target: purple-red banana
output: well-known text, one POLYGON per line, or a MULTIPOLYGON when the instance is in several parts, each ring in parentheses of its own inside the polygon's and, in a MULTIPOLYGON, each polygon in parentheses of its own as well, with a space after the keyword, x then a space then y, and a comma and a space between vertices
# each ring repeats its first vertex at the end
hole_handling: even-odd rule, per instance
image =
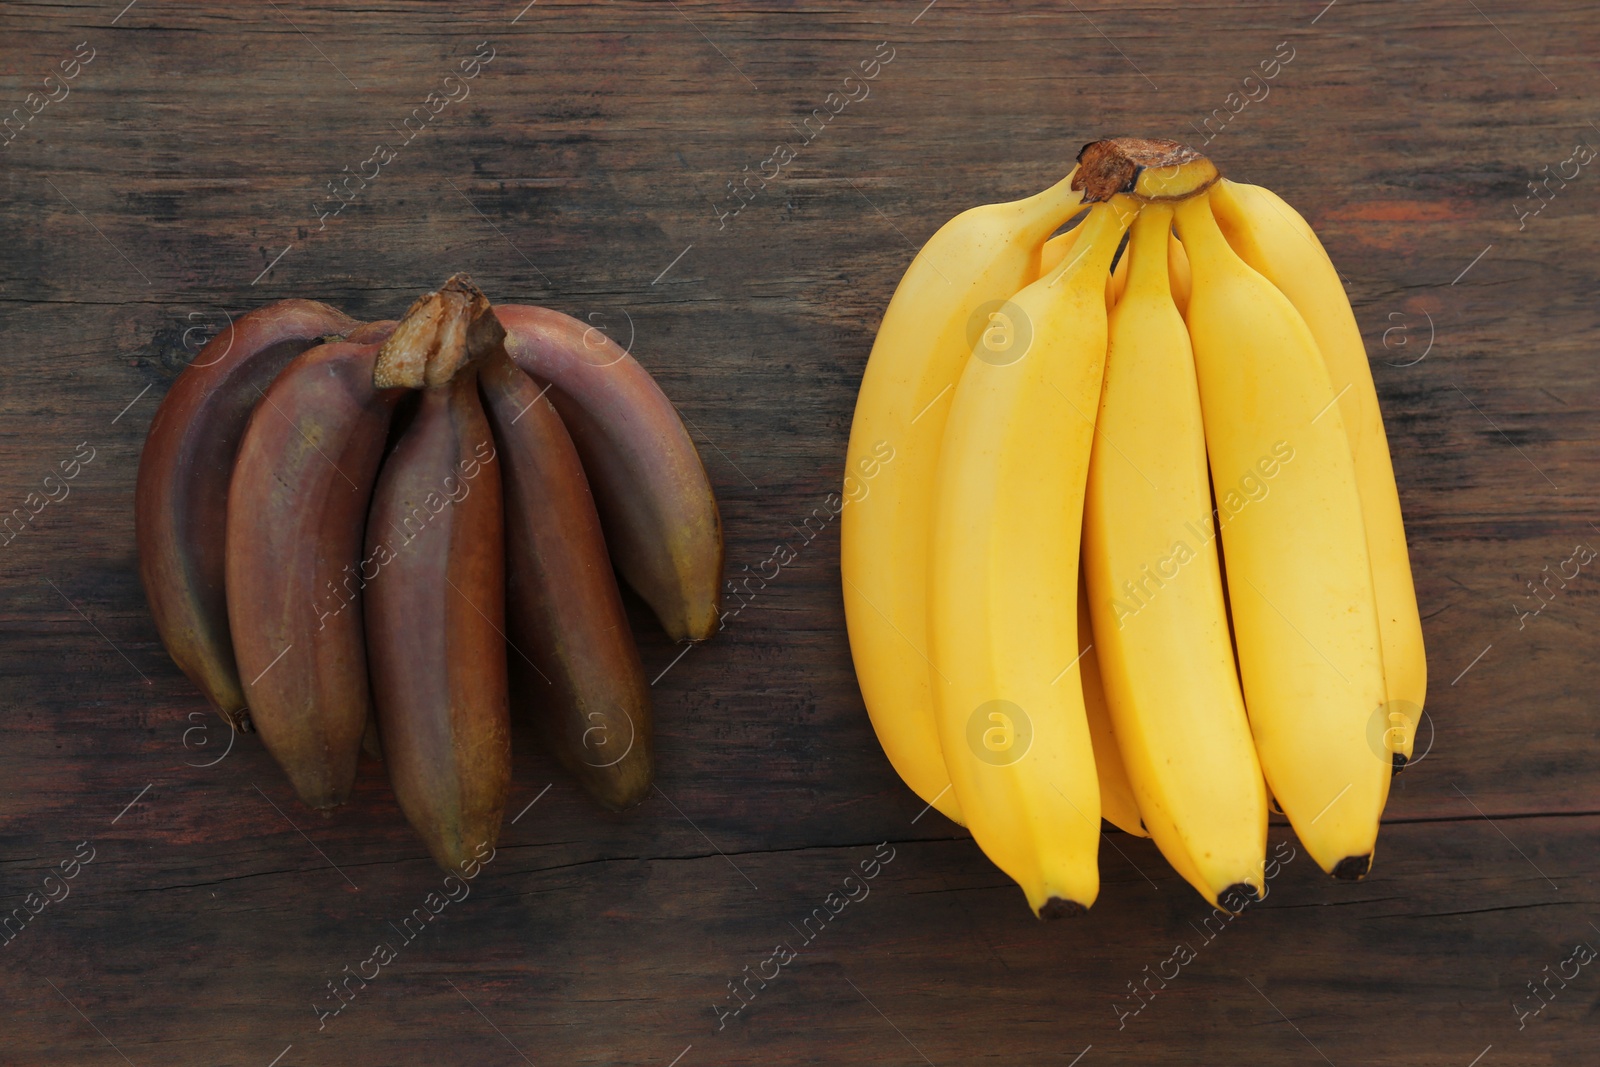
POLYGON ((140 462, 135 494, 135 523, 141 576, 160 637, 172 658, 237 730, 251 728, 231 642, 225 595, 225 515, 233 460, 252 410, 272 379, 294 358, 325 336, 346 334, 359 324, 333 307, 307 300, 287 300, 261 307, 237 319, 211 340, 174 382, 152 420, 140 462))
POLYGON ((422 389, 418 410, 382 466, 368 519, 367 556, 377 568, 365 591, 367 648, 383 753, 399 804, 441 868, 455 870, 497 839, 509 785, 510 758, 504 618, 505 572, 500 466, 477 391, 475 327, 493 324, 485 298, 460 275, 413 306, 379 354, 377 384, 422 389))
POLYGON ((719 628, 723 542, 718 508, 703 464, 675 409, 645 369, 597 328, 547 308, 501 304, 493 310, 507 331, 507 349, 517 364, 535 379, 551 386, 549 395, 580 454, 598 509, 613 562, 629 585, 650 605, 668 634, 675 639, 706 640, 719 628))
POLYGON ((371 564, 362 558, 366 519, 392 413, 404 389, 378 389, 373 380, 379 345, 338 342, 315 347, 292 361, 267 390, 250 421, 236 459, 229 496, 226 547, 226 588, 234 649, 252 719, 265 744, 307 806, 324 810, 342 803, 350 792, 370 706, 361 588, 371 564))
POLYGON ((578 453, 546 390, 513 363, 500 344, 487 353, 479 372, 479 383, 500 459, 505 511, 508 629, 513 699, 535 719, 546 746, 597 802, 616 811, 643 801, 652 783, 653 748, 649 689, 607 552, 600 521, 578 453))

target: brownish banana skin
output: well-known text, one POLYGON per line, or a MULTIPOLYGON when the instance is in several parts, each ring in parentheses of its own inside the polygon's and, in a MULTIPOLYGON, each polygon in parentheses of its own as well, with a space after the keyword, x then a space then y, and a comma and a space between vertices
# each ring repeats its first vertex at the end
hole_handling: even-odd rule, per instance
POLYGON ((378 320, 359 325, 342 338, 353 343, 370 344, 380 344, 390 336, 397 325, 397 320, 378 320))
POLYGON ((508 358, 502 346, 485 357, 478 380, 498 450, 504 494, 509 652, 513 699, 532 716, 547 747, 598 803, 616 811, 642 802, 652 784, 653 750, 649 687, 630 628, 582 464, 559 414, 537 384, 508 358))
MULTIPOLYGON (((461 300, 464 283, 454 280, 430 298, 442 306, 425 368, 407 360, 378 380, 425 388, 413 419, 383 464, 368 520, 367 556, 379 565, 365 592, 367 648, 384 758, 400 806, 440 867, 456 871, 482 845, 496 843, 509 786, 510 758, 504 613, 505 578, 500 466, 477 392, 475 365, 465 362, 466 319, 482 294, 461 300)), ((404 322, 387 343, 406 339, 404 322)))
POLYGON ((642 366, 598 329, 547 308, 501 304, 493 310, 507 331, 506 347, 517 364, 541 385, 551 384, 550 395, 582 459, 599 512, 612 559, 627 582, 645 599, 673 639, 705 640, 719 629, 723 543, 719 512, 704 466, 676 410, 642 366))
POLYGON ((346 801, 352 786, 370 707, 361 589, 365 525, 391 416, 404 389, 378 389, 372 382, 379 345, 338 342, 315 347, 294 360, 274 381, 251 418, 235 462, 229 497, 226 545, 226 588, 234 649, 255 728, 305 804, 324 811, 346 801))
POLYGON ((248 733, 251 728, 231 642, 225 592, 225 515, 233 460, 253 407, 274 377, 293 359, 327 335, 339 335, 356 328, 357 322, 328 305, 306 300, 286 300, 262 307, 240 317, 210 341, 178 377, 155 413, 141 457, 135 492, 135 522, 141 578, 159 634, 171 657, 235 729, 248 733))
MULTIPOLYGON (((358 343, 380 344, 390 336, 397 324, 397 320, 377 320, 357 327, 346 336, 346 340, 358 343)), ((369 710, 362 742, 362 751, 371 758, 381 762, 383 758, 380 737, 378 732, 375 711, 369 710)))

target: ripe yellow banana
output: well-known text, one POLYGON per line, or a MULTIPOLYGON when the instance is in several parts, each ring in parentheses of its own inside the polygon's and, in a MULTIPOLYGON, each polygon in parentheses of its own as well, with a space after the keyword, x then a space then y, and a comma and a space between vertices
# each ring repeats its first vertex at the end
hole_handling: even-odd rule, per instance
POLYGON ((885 314, 863 377, 846 460, 846 474, 857 485, 841 515, 841 568, 846 619, 859 684, 877 736, 898 775, 923 799, 959 824, 964 817, 950 784, 933 721, 927 643, 926 587, 935 471, 952 394, 975 341, 996 352, 1027 343, 1015 333, 1014 309, 1004 303, 1038 275, 1041 246, 1082 201, 1069 176, 1040 194, 1019 201, 976 207, 951 219, 927 242, 906 272, 885 314))
POLYGON ((1212 205, 1219 225, 1239 256, 1283 292, 1305 320, 1326 363, 1352 447, 1379 612, 1388 705, 1376 729, 1391 749, 1396 772, 1409 760, 1426 691, 1426 666, 1423 639, 1398 495, 1380 409, 1364 345, 1345 290, 1322 245, 1300 214, 1265 188, 1223 180, 1212 189, 1212 205))
POLYGON ((1390 768, 1373 756, 1366 737, 1369 722, 1385 699, 1381 635, 1355 466, 1336 392, 1312 333, 1286 296, 1236 255, 1218 226, 1206 195, 1179 202, 1174 215, 1193 272, 1187 322, 1193 346, 1245 700, 1263 771, 1297 833, 1319 865, 1339 878, 1361 878, 1368 871, 1389 782, 1390 768))
POLYGON ((1091 905, 1098 893, 1099 789, 1081 682, 1072 677, 1079 652, 1076 595, 1084 488, 1106 350, 1105 279, 1117 246, 1135 207, 1123 197, 1092 209, 1070 257, 1055 273, 1030 285, 1011 299, 1017 322, 1032 333, 1028 344, 999 352, 976 346, 956 389, 940 450, 928 574, 928 628, 935 716, 951 784, 975 839, 992 861, 1022 886, 1030 906, 1041 918, 1068 914, 1091 905))
POLYGON ((1079 671, 1081 675, 1084 700, 1099 785, 1102 818, 1130 835, 1141 837, 1150 836, 1141 822, 1137 801, 1124 764, 1107 705, 1098 657, 1097 642, 1090 617, 1087 587, 1080 574, 1078 593, 1078 615, 1079 671))
POLYGON ((1265 790, 1235 667, 1215 540, 1201 407, 1188 333, 1170 294, 1169 253, 1172 207, 1157 203, 1145 206, 1135 222, 1124 262, 1132 260, 1128 280, 1110 320, 1106 374, 1088 477, 1083 554, 1097 652, 1113 729, 1148 833, 1179 873, 1213 904, 1260 898, 1263 892, 1267 815, 1265 790))

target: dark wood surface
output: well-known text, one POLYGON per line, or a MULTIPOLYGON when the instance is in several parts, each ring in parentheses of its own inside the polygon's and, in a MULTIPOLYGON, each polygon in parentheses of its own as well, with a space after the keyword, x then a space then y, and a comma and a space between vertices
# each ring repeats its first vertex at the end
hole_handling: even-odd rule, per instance
POLYGON ((706 3, 369 4, 64 3, 0 5, 3 109, 20 108, 75 51, 95 56, 0 151, 1 498, 9 511, 84 444, 94 457, 0 557, 0 911, 16 908, 76 851, 94 858, 0 953, 0 1062, 11 1064, 999 1064, 1570 1065, 1595 1061, 1600 973, 1592 964, 1536 1002, 1526 986, 1559 971, 1579 942, 1600 946, 1595 660, 1600 580, 1587 568, 1534 617, 1527 584, 1600 537, 1594 239, 1600 180, 1592 164, 1535 200, 1526 187, 1600 139, 1599 21, 1583 3, 1248 4, 706 3), (853 679, 838 590, 836 525, 806 544, 795 529, 838 484, 855 390, 881 310, 919 242, 966 205, 1024 195, 1059 177, 1083 141, 1124 132, 1188 139, 1286 41, 1294 59, 1206 146, 1225 172, 1275 188, 1313 221, 1348 283, 1374 364, 1408 522, 1432 668, 1427 755, 1397 781, 1371 878, 1336 885, 1301 851, 1261 905, 1206 941, 1206 908, 1145 841, 1107 836, 1100 903, 1083 919, 1043 925, 972 843, 900 785, 874 741, 853 679), (512 815, 493 863, 413 941, 395 928, 443 882, 393 803, 381 764, 364 762, 355 801, 328 820, 301 808, 254 737, 235 742, 161 650, 136 578, 131 509, 136 460, 153 410, 207 325, 273 298, 315 296, 365 318, 390 315, 458 269, 494 296, 593 317, 636 351, 689 421, 721 498, 733 575, 787 541, 799 557, 709 645, 679 654, 632 604, 656 690, 660 792, 626 815, 600 814, 518 728, 512 815), (742 212, 719 226, 716 204, 875 52, 894 58, 742 212), (809 945, 795 929, 884 841, 895 858, 809 945), (495 58, 407 145, 401 122, 486 40, 495 58), (715 1007, 783 941, 801 952, 721 1030, 715 1007), (317 206, 384 141, 398 153, 351 205, 319 229, 317 206), (315 1005, 382 942, 396 957, 320 1030, 315 1005), (1136 1016, 1127 986, 1160 969, 1181 941, 1196 955, 1136 1016))

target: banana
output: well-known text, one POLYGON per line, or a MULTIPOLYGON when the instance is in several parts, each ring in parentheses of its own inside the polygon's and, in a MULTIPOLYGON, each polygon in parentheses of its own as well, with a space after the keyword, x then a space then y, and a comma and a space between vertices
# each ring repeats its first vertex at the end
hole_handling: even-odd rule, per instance
POLYGON ((1016 321, 1032 330, 1030 343, 1002 353, 976 346, 955 390, 939 451, 928 575, 927 613, 935 718, 952 787, 976 842, 998 867, 1020 884, 1034 913, 1045 919, 1087 908, 1098 895, 1099 788, 1081 681, 1070 678, 1079 654, 1076 593, 1084 491, 1106 350, 1105 284, 1111 261, 1135 206, 1119 197, 1092 210, 1065 264, 1011 297, 1016 321))
POLYGON ((1246 707, 1265 778, 1303 843, 1322 868, 1339 878, 1360 879, 1369 869, 1391 772, 1368 748, 1367 725, 1386 697, 1376 597, 1355 466, 1336 392, 1312 332, 1287 297, 1234 253, 1213 217, 1208 196, 1195 196, 1178 204, 1174 215, 1193 272, 1187 322, 1192 341, 1246 707))
POLYGON ((501 461, 506 527, 508 633, 514 697, 529 709, 549 750, 602 806, 619 811, 643 800, 652 782, 652 746, 649 688, 607 553, 600 520, 577 451, 546 391, 511 361, 501 344, 487 353, 478 381, 501 461))
POLYGON ((951 786, 933 719, 927 631, 927 595, 929 544, 940 443, 956 385, 976 340, 997 351, 1027 342, 1013 333, 1015 311, 1005 302, 1038 275, 1041 249, 1048 237, 1083 201, 1069 176, 1042 193, 1019 201, 975 207, 951 219, 927 241, 905 273, 883 317, 862 379, 845 463, 847 505, 841 513, 841 570, 846 620, 857 677, 874 730, 895 771, 917 795, 959 825, 965 820, 951 786))
POLYGON ((1239 256, 1281 290, 1306 321, 1326 364, 1351 441, 1378 606, 1388 704, 1380 726, 1396 772, 1409 760, 1426 690, 1425 650, 1395 478, 1375 388, 1364 345, 1345 290, 1322 245, 1300 214, 1265 188, 1223 180, 1212 189, 1212 207, 1220 227, 1239 256))
POLYGON ((344 340, 354 343, 365 344, 380 344, 390 336, 398 324, 396 320, 376 320, 358 326, 351 330, 344 336, 344 340))
POLYGON ((1190 266, 1187 255, 1180 240, 1174 235, 1168 245, 1168 266, 1170 283, 1173 300, 1180 314, 1186 313, 1191 289, 1191 279, 1190 266))
POLYGON ((1096 639, 1091 622, 1086 584, 1080 575, 1078 590, 1078 619, 1079 663, 1086 713, 1099 785, 1102 817, 1131 836, 1149 837, 1140 819, 1139 809, 1118 745, 1106 701, 1101 671, 1097 662, 1096 639))
POLYGON ((1125 247, 1109 276, 1110 289, 1108 311, 1121 299, 1125 291, 1128 280, 1130 268, 1130 260, 1125 247))
POLYGON ((371 707, 360 591, 367 569, 361 556, 366 518, 392 412, 403 390, 376 388, 372 380, 379 346, 344 342, 320 345, 297 357, 272 383, 248 424, 234 466, 228 498, 226 548, 226 589, 233 644, 251 717, 264 742, 308 807, 326 810, 347 800, 371 707))
POLYGON ((159 634, 173 660, 236 729, 247 733, 251 728, 230 637, 225 592, 225 515, 233 460, 253 408, 274 377, 295 357, 327 335, 346 334, 357 322, 328 305, 305 300, 287 300, 261 307, 237 319, 210 341, 179 376, 155 413, 140 460, 135 495, 135 521, 141 578, 159 634))
POLYGON ((1124 262, 1131 260, 1129 281, 1111 316, 1106 371, 1087 483, 1083 554, 1097 651, 1111 722, 1144 823, 1164 856, 1212 904, 1262 897, 1267 821, 1266 794, 1236 671, 1215 541, 1201 407, 1188 333, 1170 294, 1169 253, 1172 207, 1153 202, 1136 219, 1124 262))
POLYGON ((476 364, 493 325, 486 299, 460 275, 419 301, 379 352, 376 384, 422 389, 418 410, 381 468, 367 525, 367 554, 379 567, 365 590, 366 632, 373 692, 386 765, 400 806, 440 866, 451 871, 473 857, 475 848, 497 840, 510 778, 506 649, 504 631, 505 562, 500 472, 491 432, 477 395, 476 364))
POLYGON ((1082 232, 1081 224, 1072 229, 1056 235, 1047 240, 1042 249, 1039 270, 1033 280, 1053 272, 1064 260, 1082 232))
POLYGON ((705 640, 719 629, 723 542, 719 512, 705 469, 677 412, 645 369, 596 327, 546 308, 499 304, 494 311, 507 332, 506 347, 517 364, 532 377, 551 385, 550 397, 582 459, 614 563, 630 586, 649 604, 673 640, 705 640))
MULTIPOLYGON (((1174 301, 1178 302, 1179 312, 1189 305, 1189 259, 1184 254, 1184 246, 1174 240, 1168 259, 1174 301)), ((1078 236, 1078 229, 1071 229, 1045 242, 1045 253, 1040 260, 1040 274, 1050 274, 1067 256, 1078 236)), ((1128 284, 1128 258, 1124 256, 1106 279, 1106 315, 1122 298, 1122 294, 1128 284)))

